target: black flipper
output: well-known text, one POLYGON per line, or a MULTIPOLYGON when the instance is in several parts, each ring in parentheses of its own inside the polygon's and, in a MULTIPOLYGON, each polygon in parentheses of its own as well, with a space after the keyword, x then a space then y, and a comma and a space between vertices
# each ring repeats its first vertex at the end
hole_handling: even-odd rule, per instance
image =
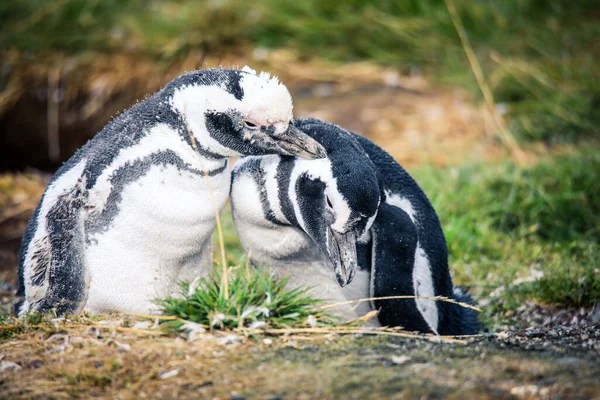
MULTIPOLYGON (((403 296, 414 296, 413 274, 416 248, 418 243, 418 235, 415 225, 407 214, 402 209, 383 203, 379 207, 378 214, 371 228, 373 245, 371 268, 374 297, 403 296)), ((380 310, 378 317, 383 326, 401 326, 406 330, 433 333, 416 305, 415 299, 375 300, 375 308, 380 310)))
POLYGON ((57 314, 75 313, 81 310, 87 298, 87 276, 84 261, 84 234, 83 217, 85 201, 85 185, 80 180, 73 189, 59 197, 46 216, 51 252, 51 257, 48 275, 48 288, 45 296, 36 303, 31 305, 31 309, 38 312, 46 312, 50 310, 55 310, 57 314))

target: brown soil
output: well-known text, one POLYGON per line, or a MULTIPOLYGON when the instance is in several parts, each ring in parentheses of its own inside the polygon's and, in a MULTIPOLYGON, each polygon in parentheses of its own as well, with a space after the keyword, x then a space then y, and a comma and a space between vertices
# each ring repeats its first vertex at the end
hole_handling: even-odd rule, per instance
POLYGON ((105 321, 54 322, 20 334, 1 344, 0 389, 3 398, 105 398, 130 399, 139 398, 300 399, 371 398, 410 399, 414 398, 497 399, 501 398, 526 399, 594 399, 600 392, 600 382, 597 378, 600 371, 600 332, 594 330, 579 336, 568 330, 554 330, 555 334, 572 343, 595 342, 596 352, 581 351, 581 346, 573 345, 567 354, 565 347, 555 346, 536 332, 475 337, 463 343, 436 343, 417 337, 412 339, 365 335, 262 335, 253 339, 237 333, 196 335, 194 340, 161 336, 156 329, 132 329, 133 320, 117 320, 113 317, 105 321))

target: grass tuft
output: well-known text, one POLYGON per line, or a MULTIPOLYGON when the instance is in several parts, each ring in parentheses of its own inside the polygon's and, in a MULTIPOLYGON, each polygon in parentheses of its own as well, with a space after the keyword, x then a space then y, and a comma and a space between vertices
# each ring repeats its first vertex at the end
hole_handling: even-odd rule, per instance
POLYGON ((173 297, 158 301, 165 315, 177 317, 177 320, 163 322, 163 327, 179 329, 187 320, 214 329, 257 328, 281 328, 302 327, 318 325, 322 326, 331 325, 335 321, 331 316, 318 310, 317 307, 322 301, 311 298, 307 290, 293 289, 286 289, 287 279, 278 280, 259 269, 247 267, 231 267, 227 274, 229 289, 229 299, 225 298, 221 287, 224 281, 220 270, 215 268, 212 275, 199 280, 196 287, 190 289, 190 284, 182 283, 182 298, 173 297))
POLYGON ((535 298, 545 303, 579 305, 591 305, 597 303, 600 298, 600 246, 596 243, 577 243, 573 242, 566 250, 559 251, 550 256, 543 268, 544 275, 539 279, 533 282, 525 289, 525 294, 535 298), (571 256, 565 258, 565 253, 571 256))

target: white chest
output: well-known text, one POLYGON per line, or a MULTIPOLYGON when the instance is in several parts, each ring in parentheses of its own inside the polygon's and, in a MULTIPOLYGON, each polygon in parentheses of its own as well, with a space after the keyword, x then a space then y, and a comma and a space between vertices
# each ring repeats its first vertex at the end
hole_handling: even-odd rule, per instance
MULTIPOLYGON (((357 300, 370 298, 370 273, 366 271, 357 271, 353 280, 350 284, 342 288, 337 282, 332 268, 324 260, 309 262, 285 262, 277 263, 271 267, 277 277, 289 277, 288 288, 308 288, 312 297, 323 300, 325 304, 336 306, 327 309, 329 313, 339 316, 345 322, 362 317, 372 310, 371 302, 367 301, 358 302, 357 300)), ((380 326, 375 317, 369 322, 368 326, 380 326)))
MULTIPOLYGON (((211 235, 216 223, 215 216, 222 209, 227 197, 230 177, 228 169, 213 177, 203 177, 184 171, 180 171, 174 166, 163 166, 155 165, 150 168, 146 175, 125 186, 120 193, 116 214, 109 216, 107 226, 89 236, 90 242, 89 249, 107 246, 107 253, 112 252, 110 246, 121 247, 128 245, 128 253, 137 253, 127 257, 134 261, 138 257, 151 257, 153 263, 179 259, 184 255, 192 253, 211 235)), ((89 217, 94 217, 92 209, 89 217)))
POLYGON ((296 258, 303 254, 307 260, 313 259, 319 252, 310 238, 299 230, 291 227, 282 227, 266 222, 270 226, 258 225, 254 225, 245 221, 236 221, 236 229, 242 245, 245 249, 251 253, 252 259, 260 263, 270 263, 274 260, 284 260, 291 257, 296 258))
POLYGON ((178 282, 190 281, 199 275, 208 273, 212 266, 211 239, 216 223, 216 213, 220 213, 228 196, 230 183, 230 172, 225 160, 221 160, 208 168, 186 162, 188 169, 167 163, 152 164, 138 177, 123 184, 115 181, 115 174, 106 176, 106 180, 100 179, 90 192, 89 219, 96 218, 103 212, 108 213, 98 229, 88 234, 88 242, 85 253, 86 266, 90 277, 89 297, 86 308, 93 311, 123 311, 143 313, 156 311, 155 299, 179 293, 178 282), (221 171, 210 176, 198 174, 199 170, 221 171), (115 203, 115 189, 119 191, 115 203))

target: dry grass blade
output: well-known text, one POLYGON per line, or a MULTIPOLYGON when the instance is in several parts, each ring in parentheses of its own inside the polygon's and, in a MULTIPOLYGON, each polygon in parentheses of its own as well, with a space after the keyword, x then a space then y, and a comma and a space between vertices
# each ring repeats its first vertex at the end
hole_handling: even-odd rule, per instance
POLYGON ((554 115, 563 120, 585 129, 594 129, 593 124, 580 117, 577 113, 572 111, 548 98, 547 94, 542 92, 529 82, 529 78, 534 80, 543 86, 553 91, 566 95, 565 91, 558 88, 543 71, 520 60, 505 59, 496 53, 492 53, 490 58, 500 66, 502 71, 515 79, 524 88, 530 93, 554 115))
POLYGON ((471 45, 455 5, 454 0, 444 0, 454 26, 457 32, 464 50, 466 54, 473 73, 477 81, 479 87, 482 93, 489 112, 497 126, 501 139, 513 155, 518 163, 522 165, 526 160, 523 150, 519 146, 513 134, 508 129, 503 119, 496 111, 494 98, 491 90, 486 82, 483 71, 475 53, 471 45))
POLYGON ((467 303, 457 301, 453 299, 443 296, 427 297, 429 296, 415 296, 407 295, 405 296, 393 296, 379 297, 365 298, 354 300, 329 304, 323 306, 319 309, 326 309, 344 305, 363 302, 368 301, 383 300, 404 299, 423 299, 435 301, 442 301, 458 305, 462 307, 474 310, 481 313, 481 309, 478 308, 467 303))
POLYGON ((431 335, 433 334, 421 334, 387 328, 371 329, 364 329, 340 326, 338 327, 331 327, 325 328, 321 327, 307 328, 265 329, 267 330, 247 329, 241 329, 240 331, 248 335, 259 334, 285 335, 302 333, 307 334, 359 334, 370 335, 391 336, 436 342, 459 344, 463 345, 468 344, 468 340, 456 339, 454 337, 431 335))
POLYGON ((179 318, 175 316, 161 315, 151 315, 141 314, 131 313, 127 313, 125 314, 136 318, 145 319, 157 320, 161 321, 168 320, 179 320, 179 318))
POLYGON ((353 325, 358 324, 365 323, 377 317, 379 310, 372 310, 367 313, 361 317, 352 320, 348 322, 349 325, 353 325))

